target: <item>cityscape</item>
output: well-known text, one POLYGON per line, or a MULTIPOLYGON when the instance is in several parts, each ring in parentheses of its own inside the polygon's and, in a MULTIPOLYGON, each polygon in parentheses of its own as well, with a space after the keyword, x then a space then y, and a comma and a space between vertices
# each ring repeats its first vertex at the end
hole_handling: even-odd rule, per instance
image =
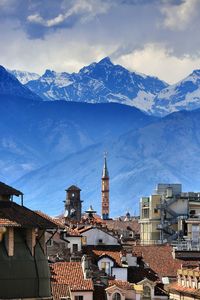
POLYGON ((200 0, 0 0, 0 36, 1 40, 0 55, 0 138, 0 300, 191 300, 200 299, 200 93, 200 0))

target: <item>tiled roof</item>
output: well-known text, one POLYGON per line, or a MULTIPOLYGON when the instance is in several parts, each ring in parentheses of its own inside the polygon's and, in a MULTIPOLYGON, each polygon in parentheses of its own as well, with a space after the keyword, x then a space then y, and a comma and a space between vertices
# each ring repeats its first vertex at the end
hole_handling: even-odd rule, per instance
POLYGON ((125 221, 119 220, 106 220, 106 224, 109 229, 116 230, 116 231, 121 230, 131 230, 138 234, 140 233, 140 225, 138 221, 138 219, 134 219, 136 220, 125 221))
POLYGON ((138 256, 142 256, 143 261, 156 273, 157 273, 160 278, 165 277, 176 277, 177 269, 179 269, 184 261, 178 259, 174 259, 172 255, 172 250, 173 250, 172 246, 168 245, 150 245, 146 246, 136 245, 137 246, 133 246, 133 253, 137 255, 138 256))
POLYGON ((200 290, 198 289, 186 287, 180 285, 176 282, 171 284, 168 287, 169 291, 182 292, 180 293, 190 295, 197 296, 199 299, 200 297, 200 290))
POLYGON ((80 231, 79 233, 78 229, 75 228, 75 229, 69 227, 65 227, 65 232, 67 236, 77 236, 75 237, 80 236, 81 236, 80 231))
POLYGON ((59 300, 63 297, 65 297, 65 298, 70 295, 69 290, 69 286, 66 284, 52 283, 51 285, 52 291, 52 295, 54 300, 59 300))
POLYGON ((37 228, 42 229, 53 228, 57 228, 58 226, 54 223, 39 215, 33 211, 23 206, 18 205, 14 202, 8 201, 0 201, 0 214, 1 226, 17 226, 25 228, 37 228))
POLYGON ((0 182, 0 195, 7 195, 7 196, 11 195, 20 196, 18 195, 23 195, 23 193, 21 191, 17 190, 14 188, 10 186, 5 184, 2 182, 0 182))
POLYGON ((97 260, 104 256, 108 256, 114 260, 117 264, 117 265, 121 266, 122 265, 121 260, 120 251, 108 250, 103 250, 105 249, 101 250, 93 249, 92 252, 93 253, 97 260))
POLYGON ((14 221, 8 220, 10 219, 0 218, 0 227, 3 227, 1 226, 6 227, 20 227, 21 225, 14 221))
POLYGON ((44 218, 53 223, 58 227, 61 228, 65 228, 64 224, 58 219, 51 217, 48 215, 40 211, 36 211, 38 210, 34 211, 35 213, 44 218))
POLYGON ((128 282, 129 281, 115 280, 110 280, 109 279, 108 284, 109 287, 114 285, 120 288, 125 290, 129 290, 129 289, 133 290, 134 286, 135 285, 128 282))
POLYGON ((54 285, 55 283, 60 284, 65 284, 69 286, 71 291, 93 291, 93 283, 91 279, 84 279, 84 277, 82 267, 80 262, 60 262, 56 263, 50 264, 51 276, 51 281, 54 285))

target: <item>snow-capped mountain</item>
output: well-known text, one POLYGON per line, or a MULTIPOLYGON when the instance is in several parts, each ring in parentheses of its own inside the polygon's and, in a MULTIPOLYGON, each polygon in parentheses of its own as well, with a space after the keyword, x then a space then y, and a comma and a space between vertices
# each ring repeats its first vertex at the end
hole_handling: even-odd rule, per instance
POLYGON ((15 76, 22 84, 26 84, 28 82, 32 80, 36 80, 39 79, 40 75, 36 73, 27 72, 27 71, 11 70, 6 70, 15 76))
POLYGON ((153 99, 162 89, 167 87, 169 85, 155 77, 148 76, 133 72, 131 72, 119 65, 114 65, 108 57, 106 57, 97 63, 93 63, 88 66, 84 67, 77 73, 58 73, 48 70, 39 79, 27 82, 26 86, 45 100, 62 100, 93 103, 102 103, 115 102, 134 106, 145 111, 150 111, 153 104, 153 99))
POLYGON ((40 99, 38 95, 37 95, 25 86, 21 84, 15 76, 11 74, 2 66, 0 66, 0 95, 6 95, 17 96, 30 99, 40 99))
POLYGON ((152 107, 152 111, 158 115, 162 116, 168 114, 172 112, 184 110, 192 110, 200 107, 200 70, 194 70, 190 75, 181 81, 176 84, 169 86, 161 91, 154 99, 154 104, 152 107))

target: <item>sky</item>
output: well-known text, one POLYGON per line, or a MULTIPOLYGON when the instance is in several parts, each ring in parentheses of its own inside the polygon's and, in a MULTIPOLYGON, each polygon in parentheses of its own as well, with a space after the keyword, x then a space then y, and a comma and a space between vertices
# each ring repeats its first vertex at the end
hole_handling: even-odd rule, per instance
POLYGON ((25 70, 42 74, 47 68, 59 72, 78 72, 80 68, 93 62, 98 61, 107 56, 116 64, 121 64, 129 70, 155 76, 172 84, 177 82, 187 76, 195 69, 200 69, 200 0, 0 0, 0 56, 1 60, 0 64, 10 69, 25 70))

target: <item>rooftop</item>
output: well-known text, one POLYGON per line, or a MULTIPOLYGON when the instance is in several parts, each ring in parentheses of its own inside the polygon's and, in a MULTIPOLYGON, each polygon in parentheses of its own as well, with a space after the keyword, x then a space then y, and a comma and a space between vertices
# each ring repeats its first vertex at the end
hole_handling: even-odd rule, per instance
POLYGON ((13 226, 27 228, 36 228, 45 229, 49 228, 50 229, 57 228, 58 226, 56 223, 51 220, 23 206, 18 205, 14 202, 8 201, 0 201, 0 226, 13 226))
POLYGON ((69 286, 71 291, 93 291, 93 283, 91 279, 84 279, 84 277, 82 267, 80 262, 60 262, 56 263, 50 264, 51 276, 51 282, 54 284, 64 284, 69 286))
POLYGON ((7 195, 7 196, 12 195, 19 196, 24 194, 21 191, 17 190, 14 188, 10 186, 5 184, 6 183, 0 182, 0 195, 7 195))

